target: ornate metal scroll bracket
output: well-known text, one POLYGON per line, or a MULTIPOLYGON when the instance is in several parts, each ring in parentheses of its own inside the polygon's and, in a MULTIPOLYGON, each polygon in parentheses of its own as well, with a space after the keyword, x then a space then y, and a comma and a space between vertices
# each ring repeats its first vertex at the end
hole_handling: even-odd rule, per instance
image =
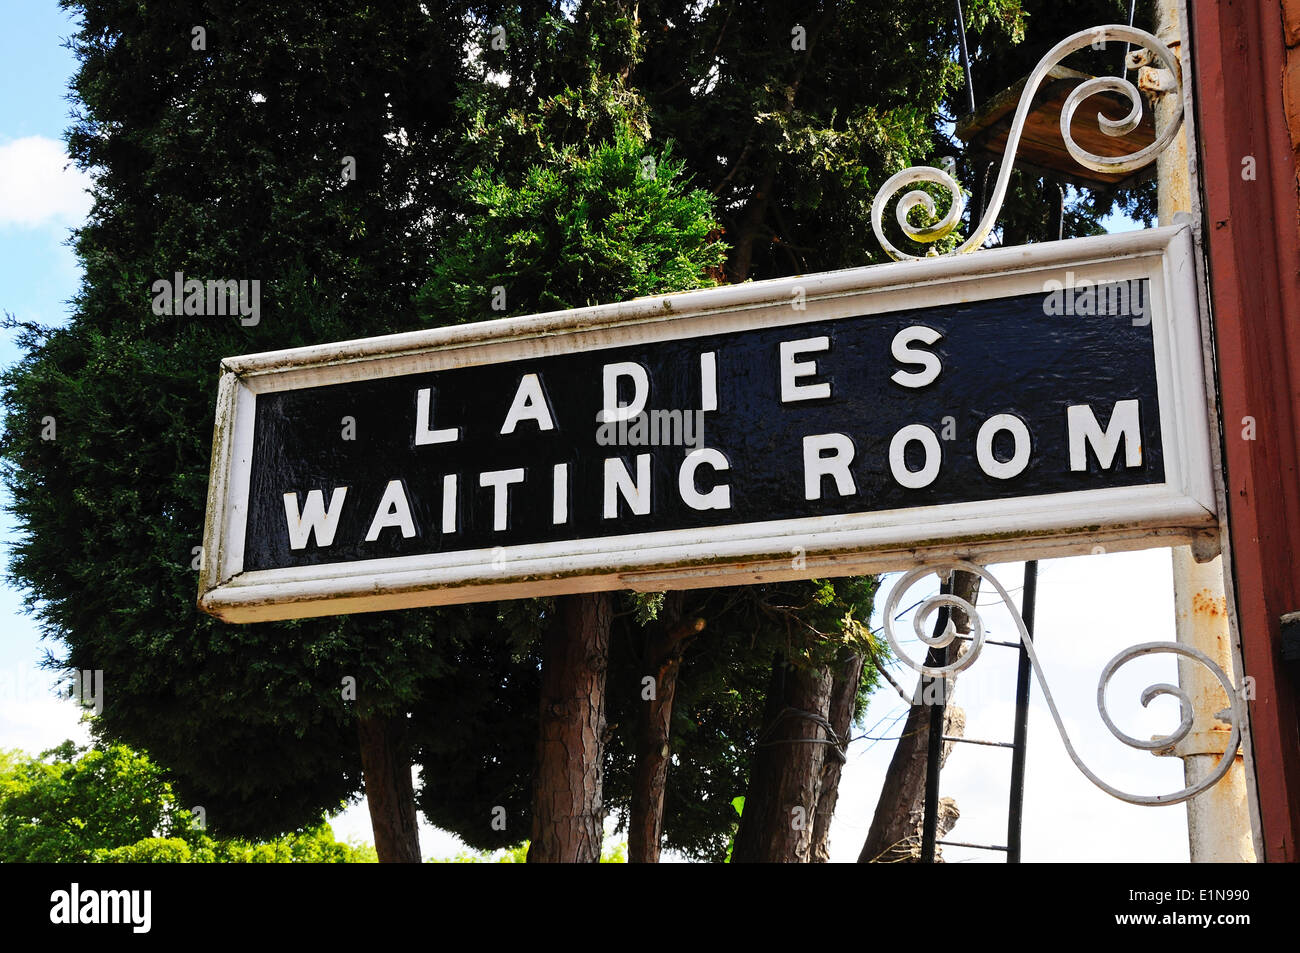
POLYGON ((1190 696, 1179 686, 1161 683, 1148 686, 1139 697, 1144 707, 1159 695, 1171 695, 1180 701, 1181 723, 1173 733, 1148 740, 1137 739, 1121 731, 1112 720, 1105 704, 1109 681, 1120 667, 1139 656, 1162 653, 1179 655, 1202 664, 1215 675, 1230 701, 1229 707, 1215 716, 1232 727, 1226 748, 1214 770, 1200 781, 1173 793, 1148 796, 1127 793, 1105 782, 1082 761, 1071 742, 1019 609, 1000 582, 982 566, 965 561, 954 560, 917 567, 902 576, 895 584, 884 608, 884 632, 896 657, 915 671, 929 677, 949 677, 975 663, 985 642, 985 627, 975 606, 957 596, 941 593, 919 602, 912 623, 913 632, 926 648, 941 648, 954 642, 956 630, 952 622, 936 637, 928 633, 932 613, 946 606, 966 614, 972 627, 968 650, 946 666, 931 666, 908 657, 901 647, 894 626, 902 598, 915 583, 932 573, 945 574, 956 569, 977 575, 993 587, 1016 624, 1030 660, 1037 681, 1067 752, 1077 767, 1096 786, 1119 800, 1134 804, 1152 806, 1182 803, 1200 794, 1222 779, 1234 762, 1241 739, 1244 716, 1240 694, 1224 671, 1204 653, 1176 642, 1146 642, 1129 647, 1112 658, 1102 670, 1097 691, 1097 705, 1101 718, 1112 735, 1129 747, 1155 752, 1173 748, 1190 733, 1196 713, 1190 696))
MULTIPOLYGON (((1048 72, 1073 52, 1111 40, 1124 41, 1152 53, 1173 76, 1177 106, 1174 116, 1152 144, 1132 154, 1105 157, 1085 150, 1072 137, 1070 127, 1075 112, 1084 100, 1103 91, 1114 91, 1126 96, 1132 106, 1128 115, 1119 121, 1097 114, 1100 132, 1113 137, 1123 136, 1139 126, 1143 113, 1143 101, 1136 87, 1124 77, 1097 77, 1081 83, 1068 97, 1062 109, 1060 126, 1065 146, 1073 159, 1086 168, 1101 172, 1129 172, 1147 165, 1172 142, 1182 124, 1184 104, 1182 72, 1177 56, 1155 36, 1138 29, 1119 24, 1100 26, 1081 31, 1063 40, 1040 60, 1026 83, 1011 125, 996 185, 984 215, 965 242, 946 254, 965 254, 979 249, 994 227, 1004 201, 1016 153, 1034 97, 1048 72)), ((904 194, 897 203, 896 219, 904 234, 917 243, 933 243, 950 234, 959 224, 965 203, 961 188, 947 172, 931 166, 914 166, 897 173, 885 182, 872 204, 872 227, 881 246, 894 260, 918 259, 894 246, 883 233, 882 218, 890 199, 905 187, 923 182, 944 187, 951 198, 948 210, 940 221, 933 196, 918 188, 904 194), (931 223, 914 227, 908 216, 916 207, 925 208, 931 223)))

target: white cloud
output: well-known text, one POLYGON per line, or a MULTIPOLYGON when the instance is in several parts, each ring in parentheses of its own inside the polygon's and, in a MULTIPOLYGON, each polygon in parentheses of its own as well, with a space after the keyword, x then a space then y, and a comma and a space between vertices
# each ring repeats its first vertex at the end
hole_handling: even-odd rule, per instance
POLYGON ((91 208, 91 199, 86 190, 92 182, 88 175, 71 164, 61 142, 42 136, 31 136, 0 144, 0 227, 9 226, 32 228, 48 225, 77 225, 83 221, 91 208))
POLYGON ((0 749, 17 748, 33 756, 70 738, 80 744, 87 744, 90 739, 88 725, 81 720, 83 710, 70 699, 56 696, 56 687, 65 687, 66 678, 52 672, 21 666, 0 667, 0 749))

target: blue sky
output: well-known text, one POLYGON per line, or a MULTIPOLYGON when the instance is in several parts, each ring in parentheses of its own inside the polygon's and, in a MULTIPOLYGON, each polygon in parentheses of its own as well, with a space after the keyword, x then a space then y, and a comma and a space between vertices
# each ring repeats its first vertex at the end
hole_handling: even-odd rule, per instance
MULTIPOLYGON (((38 137, 60 144, 70 120, 67 84, 76 62, 60 42, 73 31, 71 23, 52 1, 24 0, 20 10, 9 10, 9 25, 0 35, 0 87, 7 91, 0 101, 0 143, 13 148, 15 141, 38 137)), ((71 214, 77 194, 72 188, 61 191, 59 200, 47 203, 53 213, 34 223, 14 222, 8 214, 0 220, 0 308, 24 319, 53 323, 62 321, 67 311, 66 301, 74 291, 79 274, 71 248, 64 246, 69 226, 81 217, 71 214)), ((18 356, 10 334, 0 340, 0 359, 7 365, 18 356)), ((12 166, 5 169, 7 182, 0 188, 30 190, 30 183, 14 180, 12 166)))
MULTIPOLYGON (((6 28, 0 36, 0 188, 0 310, 43 324, 63 323, 80 274, 66 238, 88 208, 82 176, 63 170, 62 137, 70 121, 66 85, 76 64, 62 43, 73 27, 52 0, 25 0, 9 7, 6 28)), ((1181 788, 1181 764, 1123 748, 1105 733, 1095 709, 1096 678, 1107 660, 1120 648, 1138 642, 1173 638, 1173 605, 1168 553, 1155 550, 1044 562, 1040 586, 1039 629, 1043 661, 1074 741, 1094 770, 1123 787, 1146 794, 1181 788)), ((1026 860, 1187 859, 1185 814, 1182 807, 1151 809, 1122 804, 1094 789, 1068 762, 1045 707, 1037 698, 1031 717, 1025 832, 1026 860)), ((23 612, 20 592, 0 585, 0 748, 18 747, 35 752, 69 737, 86 738, 74 705, 51 696, 52 676, 38 671, 42 647, 34 620, 23 612)), ((960 745, 945 771, 943 793, 956 798, 964 816, 952 836, 965 841, 1004 843, 1009 757, 1002 750, 960 745)), ((867 828, 893 744, 862 738, 851 747, 832 836, 833 859, 854 860, 867 828)), ((1015 654, 990 647, 988 656, 958 683, 956 702, 968 710, 967 736, 998 740, 1010 738, 1015 654)), ((1160 698, 1146 711, 1134 701, 1146 684, 1175 680, 1172 661, 1150 659, 1136 665, 1111 688, 1121 727, 1138 736, 1166 731, 1178 722, 1170 700, 1160 698)), ((867 721, 872 737, 890 737, 890 719, 902 710, 900 700, 887 687, 875 696, 867 721)), ((338 835, 369 840, 368 818, 362 803, 335 820, 338 835)), ((457 848, 453 837, 423 828, 424 854, 448 855, 457 848)), ((993 606, 988 615, 992 638, 1013 638, 1011 619, 993 606)), ((20 357, 11 331, 0 333, 0 363, 8 366, 20 357)), ((1020 564, 992 568, 1018 598, 1020 564)), ((976 852, 949 849, 949 860, 999 860, 976 852)), ((0 517, 0 542, 11 543, 16 531, 7 516, 0 517)), ((896 676, 909 690, 914 680, 899 669, 896 676)), ((1133 226, 1115 220, 1115 230, 1133 226)))
MULTIPOLYGON (((11 20, 0 36, 0 89, 7 91, 0 101, 0 310, 22 319, 53 325, 66 320, 68 298, 75 293, 80 273, 72 249, 66 245, 71 228, 90 206, 75 173, 65 175, 55 150, 61 153, 63 133, 70 122, 67 84, 74 67, 74 58, 60 43, 71 31, 71 24, 54 3, 31 0, 8 12, 11 20)), ((22 613, 20 595, 11 586, 0 587, 0 619, 5 620, 0 641, 0 673, 16 684, 21 711, 9 704, 0 715, 0 729, 9 728, 16 717, 26 728, 31 719, 55 710, 32 695, 34 665, 42 655, 33 620, 22 613)), ((12 331, 0 332, 0 361, 7 367, 20 357, 12 331)), ((15 534, 7 515, 0 524, 0 538, 7 544, 15 534)), ((0 747, 15 743, 0 735, 0 747)))

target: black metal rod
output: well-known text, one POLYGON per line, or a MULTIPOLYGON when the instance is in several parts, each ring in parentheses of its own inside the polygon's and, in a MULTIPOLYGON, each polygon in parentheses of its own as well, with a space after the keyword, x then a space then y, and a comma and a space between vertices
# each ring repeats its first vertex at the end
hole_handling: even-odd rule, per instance
MULTIPOLYGON (((928 704, 930 713, 927 756, 927 766, 921 852, 921 863, 933 863, 935 859, 937 832, 940 770, 946 702, 946 682, 941 678, 928 678, 923 680, 922 702, 928 704), (942 684, 936 695, 936 683, 942 684)), ((948 646, 941 649, 931 648, 927 654, 927 664, 935 667, 948 664, 948 646)), ((943 606, 937 614, 935 636, 942 634, 946 628, 950 617, 949 606, 943 606)), ((941 593, 948 594, 953 590, 951 577, 940 586, 941 593)))
MULTIPOLYGON (((963 12, 960 0, 956 0, 957 23, 959 30, 961 64, 964 73, 969 112, 973 115, 976 109, 976 102, 971 68, 969 60, 963 12)), ((972 231, 982 216, 986 187, 986 182, 982 182, 980 176, 976 173, 970 209, 970 223, 969 227, 972 231)), ((987 174, 981 178, 987 180, 987 174)))
MULTIPOLYGON (((1007 846, 1008 863, 1021 863, 1021 839, 1029 705, 1032 668, 1028 652, 1022 644, 1019 660, 1016 693, 1016 705, 1009 804, 1007 846)), ((1025 564, 1021 612, 1026 630, 1031 640, 1034 632, 1038 570, 1038 561, 1030 561, 1025 564)))
MULTIPOLYGON (((941 762, 943 725, 946 706, 931 696, 927 759, 927 766, 921 863, 934 863, 936 850, 940 771, 941 762)), ((930 679, 931 686, 942 679, 930 679)), ((946 648, 943 652, 945 658, 942 664, 946 664, 946 648)))
MULTIPOLYGON (((1007 647, 1019 650, 1022 645, 1018 642, 1013 642, 985 639, 983 643, 984 646, 998 646, 1007 647)), ((953 637, 955 641, 974 641, 973 637, 958 635, 953 637)))
POLYGON ((961 63, 964 71, 970 112, 975 113, 976 104, 973 81, 968 52, 966 34, 961 0, 956 0, 957 19, 959 30, 961 63))

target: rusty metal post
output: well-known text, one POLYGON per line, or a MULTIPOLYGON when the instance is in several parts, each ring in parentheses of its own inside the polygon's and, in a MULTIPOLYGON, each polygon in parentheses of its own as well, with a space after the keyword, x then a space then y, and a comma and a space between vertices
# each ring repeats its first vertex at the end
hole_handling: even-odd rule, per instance
MULTIPOLYGON (((1175 547, 1172 556, 1177 641, 1206 653, 1237 685, 1240 673, 1235 667, 1227 605, 1222 557, 1198 564, 1190 547, 1175 547)), ((1235 765, 1220 782, 1187 803, 1190 856, 1191 862, 1252 862, 1256 860, 1242 756, 1238 752, 1235 765)), ((1204 666, 1179 658, 1179 684, 1191 697, 1195 710, 1192 732, 1172 750, 1160 753, 1183 758, 1186 784, 1195 783, 1211 772, 1225 751, 1229 727, 1214 716, 1229 703, 1216 679, 1204 666)), ((1157 160, 1159 224, 1173 224, 1175 214, 1192 212, 1190 176, 1185 127, 1157 160)), ((1157 135, 1177 109, 1176 98, 1166 93, 1174 86, 1161 70, 1142 65, 1138 77, 1140 89, 1153 96, 1157 135)), ((1155 35, 1183 59, 1179 0, 1157 0, 1155 35)))
MULTIPOLYGON (((1235 685, 1239 680, 1234 664, 1221 558, 1209 563, 1196 563, 1188 546, 1173 550, 1177 640, 1205 652, 1226 672, 1235 685)), ((1256 858, 1248 808, 1248 795, 1242 756, 1239 752, 1234 766, 1221 781, 1187 802, 1188 834, 1192 862, 1254 862, 1256 858)), ((1204 666, 1179 658, 1179 684, 1189 695, 1196 710, 1191 732, 1169 754, 1183 758, 1186 784, 1193 784, 1212 772, 1225 750, 1230 727, 1214 717, 1227 704, 1217 680, 1204 666)))

